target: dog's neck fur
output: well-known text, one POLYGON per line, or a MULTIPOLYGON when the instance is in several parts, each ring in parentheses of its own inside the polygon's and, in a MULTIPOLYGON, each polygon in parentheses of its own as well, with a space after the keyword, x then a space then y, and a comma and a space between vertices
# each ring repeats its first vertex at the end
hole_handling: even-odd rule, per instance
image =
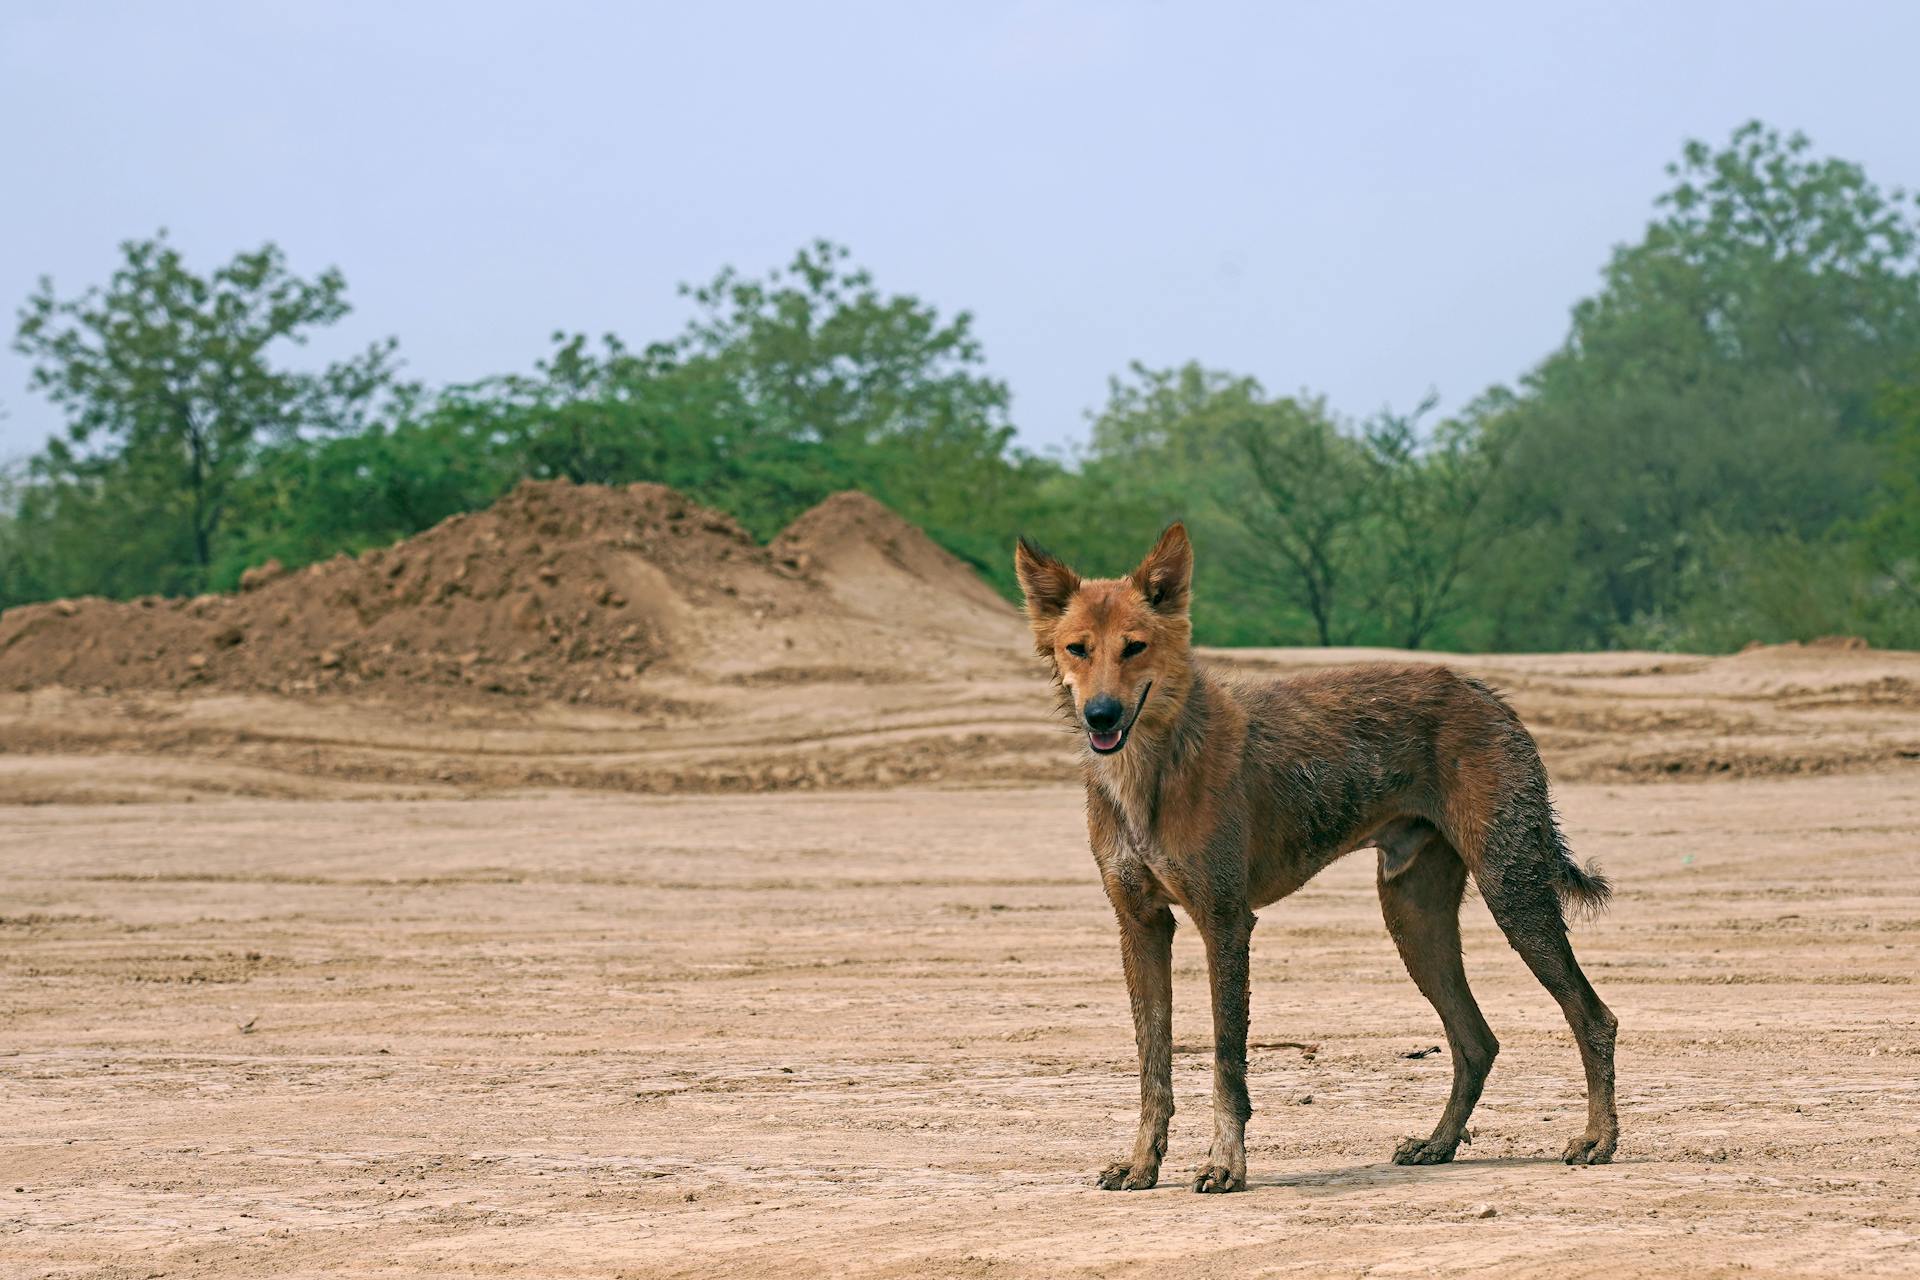
POLYGON ((1157 843, 1156 827, 1161 797, 1185 779, 1183 775, 1198 767, 1197 749, 1205 738, 1221 691, 1191 660, 1181 673, 1154 688, 1150 700, 1158 704, 1151 719, 1143 712, 1123 750, 1114 756, 1098 756, 1088 750, 1086 772, 1089 789, 1097 787, 1119 810, 1132 843, 1141 850, 1157 843))

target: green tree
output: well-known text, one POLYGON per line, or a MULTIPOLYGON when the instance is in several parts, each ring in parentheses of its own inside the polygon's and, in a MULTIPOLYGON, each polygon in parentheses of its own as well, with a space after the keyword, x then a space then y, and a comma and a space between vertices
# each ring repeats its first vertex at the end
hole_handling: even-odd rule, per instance
POLYGON ((285 350, 346 315, 345 280, 333 269, 307 280, 293 274, 274 245, 241 254, 204 277, 193 273, 164 234, 122 245, 123 261, 107 285, 63 300, 45 278, 20 313, 14 348, 34 362, 30 383, 66 412, 69 430, 35 461, 35 475, 47 485, 38 502, 43 517, 92 527, 114 539, 100 546, 133 547, 118 569, 102 555, 96 579, 70 565, 69 587, 129 591, 128 569, 150 589, 198 589, 205 585, 230 516, 233 493, 264 445, 313 433, 351 433, 367 426, 369 412, 394 385, 393 342, 377 343, 358 357, 304 373, 280 365, 285 350))
MULTIPOLYGON (((1103 573, 1130 569, 1139 556, 1134 543, 1150 544, 1164 526, 1176 519, 1192 521, 1211 544, 1223 536, 1224 514, 1215 501, 1222 477, 1239 465, 1237 430, 1265 404, 1265 393, 1256 380, 1190 363, 1171 369, 1151 369, 1135 361, 1125 376, 1109 379, 1107 403, 1091 419, 1088 447, 1081 468, 1082 482, 1096 508, 1087 513, 1097 546, 1085 550, 1095 558, 1083 562, 1103 573)), ((1209 557, 1203 557, 1197 567, 1202 582, 1197 601, 1212 596, 1209 557)))
POLYGON ((1660 215, 1640 241, 1615 251, 1599 294, 1577 305, 1566 344, 1528 376, 1514 414, 1513 483, 1503 518, 1566 552, 1561 567, 1532 586, 1537 619, 1561 618, 1570 631, 1515 636, 1523 644, 1583 646, 1671 633, 1671 618, 1703 579, 1705 559, 1742 540, 1817 539, 1864 505, 1873 486, 1879 421, 1873 399, 1889 372, 1920 347, 1920 227, 1911 198, 1877 188, 1855 164, 1814 156, 1806 139, 1749 123, 1721 150, 1693 141, 1669 170, 1675 184, 1659 201, 1660 215), (1570 613, 1548 599, 1578 585, 1581 603, 1570 613))
POLYGON ((403 537, 454 512, 490 503, 521 477, 564 478, 583 483, 659 482, 735 514, 756 536, 769 538, 801 511, 841 488, 868 489, 994 577, 1005 577, 1004 545, 1044 468, 1011 452, 1005 387, 986 376, 965 316, 949 322, 917 298, 880 293, 866 273, 845 267, 845 251, 823 243, 802 251, 792 268, 752 281, 729 271, 694 295, 700 312, 677 338, 633 349, 618 338, 559 333, 532 371, 453 388, 409 406, 407 414, 349 435, 299 439, 268 449, 246 483, 244 532, 215 577, 224 582, 268 554, 293 563, 403 537))
POLYGON ((1875 502, 1859 525, 1856 538, 1881 606, 1881 625, 1873 639, 1884 645, 1920 649, 1920 354, 1904 371, 1884 385, 1874 407, 1886 426, 1881 445, 1881 464, 1875 502))
POLYGON ((728 446, 742 416, 736 388, 717 372, 680 359, 671 344, 656 343, 636 353, 614 335, 603 336, 597 348, 583 335, 555 333, 553 353, 536 363, 534 377, 510 376, 462 392, 458 398, 467 411, 489 412, 507 447, 520 451, 527 475, 610 485, 643 478, 691 488, 724 487, 728 446))
POLYGON ((1235 492, 1245 468, 1237 435, 1243 424, 1264 412, 1267 396, 1256 380, 1190 363, 1176 368, 1154 369, 1137 363, 1109 382, 1107 403, 1092 417, 1089 443, 1077 466, 1046 486, 1046 501, 1036 513, 1036 530, 1083 568, 1099 574, 1124 574, 1168 522, 1184 519, 1204 550, 1196 561, 1193 611, 1197 635, 1212 643, 1271 643, 1277 636, 1302 635, 1308 623, 1255 559, 1244 525, 1232 515, 1242 495, 1235 492))
POLYGON ((1431 397, 1409 416, 1385 411, 1364 428, 1370 541, 1377 557, 1374 604, 1394 643, 1408 649, 1421 648, 1461 604, 1461 584, 1500 533, 1488 512, 1488 500, 1500 479, 1507 441, 1498 416, 1508 398, 1496 393, 1471 406, 1466 416, 1441 422, 1431 433, 1421 433, 1417 422, 1436 403, 1431 397))
POLYGON ((732 389, 725 445, 742 521, 764 537, 836 488, 863 487, 973 562, 1004 579, 1002 533, 1010 533, 1009 507, 1027 492, 1029 474, 1013 454, 1008 389, 989 373, 968 312, 947 317, 914 295, 884 293, 841 245, 819 240, 799 251, 787 267, 755 280, 726 269, 705 286, 684 288, 699 312, 673 346, 682 369, 700 382, 719 377, 732 389))
POLYGON ((295 567, 343 552, 355 553, 405 538, 456 514, 485 507, 503 495, 524 473, 520 458, 497 434, 494 407, 487 399, 470 400, 456 389, 391 422, 374 421, 358 432, 316 439, 300 438, 267 446, 236 490, 233 515, 211 575, 213 588, 231 588, 246 568, 274 559, 295 567))
MULTIPOLYGON (((1096 416, 1080 481, 1097 508, 1086 515, 1096 545, 1082 563, 1104 572, 1104 559, 1150 538, 1169 519, 1186 519, 1208 550, 1196 565, 1195 620, 1200 633, 1213 642, 1266 643, 1287 639, 1326 644, 1351 642, 1373 625, 1376 553, 1367 534, 1373 511, 1368 450, 1362 438, 1343 430, 1321 398, 1269 396, 1256 380, 1192 364, 1159 371, 1134 364, 1127 377, 1111 381, 1107 406, 1096 416)), ((1078 552, 1071 539, 1062 539, 1062 547, 1078 552)))
POLYGON ((1341 430, 1322 402, 1281 400, 1264 404, 1237 424, 1236 437, 1245 457, 1247 481, 1230 500, 1232 515, 1247 530, 1251 561, 1312 619, 1317 644, 1353 644, 1376 611, 1375 587, 1365 569, 1373 552, 1369 531, 1375 507, 1372 468, 1384 460, 1370 458, 1364 443, 1341 430))
POLYGON ((822 239, 800 250, 785 269, 772 271, 763 279, 748 279, 727 268, 704 286, 682 286, 700 310, 677 344, 683 355, 718 360, 732 374, 762 430, 829 445, 874 443, 885 437, 957 435, 1006 440, 1008 393, 1004 383, 983 374, 984 357, 967 312, 948 320, 914 296, 881 294, 867 270, 849 266, 849 250, 822 239))

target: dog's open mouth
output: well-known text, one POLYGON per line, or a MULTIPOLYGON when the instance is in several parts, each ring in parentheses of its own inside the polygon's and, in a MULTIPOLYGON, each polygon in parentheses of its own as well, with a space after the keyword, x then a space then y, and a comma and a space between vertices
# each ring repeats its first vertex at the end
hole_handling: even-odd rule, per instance
POLYGON ((1116 753, 1123 747, 1138 717, 1152 686, 1152 681, 1148 681, 1143 689, 1132 714, 1121 728, 1105 732, 1100 732, 1089 729, 1087 734, 1089 746, 1096 754, 1109 755, 1116 753))

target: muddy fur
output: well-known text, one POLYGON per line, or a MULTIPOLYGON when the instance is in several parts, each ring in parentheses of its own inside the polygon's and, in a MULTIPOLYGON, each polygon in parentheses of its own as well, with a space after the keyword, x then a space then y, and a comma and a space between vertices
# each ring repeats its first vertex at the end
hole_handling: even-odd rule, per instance
POLYGON ((1586 1074, 1589 1121, 1563 1152, 1568 1163, 1605 1163, 1617 1144, 1613 1058, 1617 1021, 1588 983, 1567 943, 1567 910, 1596 911, 1607 903, 1608 881, 1574 861, 1561 835, 1536 744, 1511 708, 1487 685, 1439 666, 1375 664, 1272 680, 1230 679, 1197 664, 1190 649, 1191 545, 1177 524, 1126 579, 1082 580, 1068 566, 1022 540, 1015 557, 1037 652, 1050 664, 1062 714, 1083 733, 1089 842, 1118 922, 1141 1068, 1141 1115, 1134 1148, 1095 1179, 1106 1189, 1142 1189, 1157 1183, 1171 1112, 1171 907, 1180 906, 1202 933, 1208 958, 1215 1033, 1212 1148, 1191 1183, 1196 1192, 1234 1191, 1245 1186, 1246 1060, 1249 942, 1256 910, 1292 893, 1335 859, 1362 847, 1378 849, 1378 882, 1385 921, 1410 975, 1442 1019, 1455 1068, 1450 1098, 1431 1136, 1403 1140, 1392 1157, 1404 1165, 1451 1160, 1499 1047, 1466 984, 1457 917, 1469 876, 1514 948, 1561 1006, 1574 1033, 1586 1074))

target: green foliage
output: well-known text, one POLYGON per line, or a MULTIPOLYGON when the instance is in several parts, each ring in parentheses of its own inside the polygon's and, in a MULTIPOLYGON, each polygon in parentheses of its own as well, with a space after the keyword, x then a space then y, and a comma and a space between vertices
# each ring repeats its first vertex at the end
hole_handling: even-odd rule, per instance
POLYGON ((1513 637, 1520 644, 1546 648, 1611 644, 1675 614, 1731 542, 1816 541, 1866 505, 1874 486, 1877 439, 1884 429, 1873 407, 1881 382, 1920 347, 1920 227, 1912 200, 1879 191, 1855 165, 1811 158, 1807 142, 1754 125, 1742 127, 1723 151, 1688 143, 1658 219, 1640 242, 1615 251, 1601 293, 1577 305, 1566 345, 1529 375, 1514 413, 1514 488, 1504 518, 1563 546, 1571 573, 1587 592, 1582 608, 1513 637))
POLYGON ((506 492, 520 475, 516 459, 492 432, 493 406, 450 393, 422 412, 354 434, 319 440, 296 440, 265 450, 243 484, 234 529, 210 576, 214 588, 231 589, 246 568, 275 558, 290 566, 385 545, 429 527, 449 516, 486 506, 506 492))
POLYGON ((1157 371, 1135 364, 1126 378, 1111 381, 1108 404, 1096 416, 1074 494, 1061 494, 1047 514, 1060 531, 1048 544, 1094 573, 1120 573, 1168 520, 1185 519, 1208 550, 1196 566, 1195 627, 1210 642, 1226 644, 1426 644, 1457 609, 1461 582, 1496 530, 1483 512, 1499 465, 1498 433, 1486 427, 1503 401, 1493 397, 1461 418, 1422 432, 1417 421, 1427 406, 1408 418, 1384 414, 1356 428, 1337 419, 1319 397, 1269 397, 1258 381, 1190 365, 1157 371))
POLYGON ((689 491, 728 508, 758 535, 770 536, 805 508, 840 488, 863 487, 1008 586, 1004 531, 992 522, 1024 487, 1027 468, 1009 451, 1013 436, 1006 385, 984 373, 984 357, 965 311, 949 319, 910 295, 883 295, 865 270, 849 267, 847 249, 818 240, 800 251, 786 268, 754 281, 726 269, 704 286, 684 289, 699 311, 672 349, 682 367, 728 388, 728 407, 738 425, 726 457, 736 468, 726 494, 695 484, 689 491))
POLYGON ((67 412, 68 431, 33 462, 39 484, 23 496, 15 517, 18 525, 48 530, 34 580, 42 591, 123 594, 141 590, 182 591, 204 587, 231 511, 235 488, 267 443, 364 429, 381 394, 393 388, 391 341, 314 374, 280 367, 279 347, 304 343, 311 329, 336 322, 347 313, 344 278, 331 269, 308 281, 294 276, 274 246, 242 254, 205 277, 194 274, 163 235, 122 245, 123 261, 107 286, 63 301, 44 278, 21 312, 14 347, 34 362, 31 384, 67 412))
POLYGON ((1857 563, 1854 576, 1864 576, 1870 584, 1878 623, 1858 630, 1884 644, 1920 649, 1920 360, 1917 356, 1900 378, 1884 384, 1874 408, 1884 428, 1880 438, 1879 479, 1872 507, 1856 527, 1842 524, 1857 563))
POLYGON ((1368 568, 1376 562, 1371 538, 1374 506, 1367 442, 1342 432, 1321 402, 1282 401, 1266 404, 1237 423, 1233 438, 1246 463, 1245 480, 1224 479, 1216 494, 1247 535, 1238 544, 1256 571, 1252 581, 1273 583, 1313 620, 1315 644, 1355 644, 1375 609, 1368 568))
POLYGON ((230 584, 244 567, 273 555, 288 564, 393 541, 454 513, 490 504, 522 477, 565 478, 580 483, 658 482, 733 513, 757 536, 769 538, 802 511, 842 488, 865 488, 1003 581, 1005 533, 1019 522, 982 526, 1034 483, 1035 465, 1011 453, 1005 385, 987 377, 965 314, 949 321, 914 298, 880 294, 866 273, 844 268, 845 250, 821 242, 801 251, 790 267, 755 282, 726 271, 705 287, 686 290, 700 311, 680 337, 635 352, 615 337, 555 334, 553 351, 527 375, 512 375, 450 390, 357 433, 291 441, 263 451, 245 479, 248 517, 213 580, 230 584))
POLYGON ((1433 405, 1430 400, 1409 417, 1384 413, 1365 428, 1366 464, 1365 497, 1377 575, 1375 607, 1387 627, 1387 639, 1406 648, 1421 648, 1460 608, 1460 587, 1501 531, 1489 516, 1489 499, 1504 478, 1503 468, 1510 439, 1505 414, 1510 398, 1497 391, 1426 435, 1417 430, 1417 420, 1433 405))
POLYGON ((70 430, 22 471, 0 478, 0 604, 59 595, 188 592, 227 585, 270 556, 292 565, 389 542, 493 501, 525 476, 665 484, 732 513, 762 539, 835 490, 870 491, 1012 594, 1008 546, 1025 531, 1095 575, 1123 573, 1169 520, 1186 519, 1199 542, 1195 632, 1206 643, 1558 649, 1632 644, 1705 650, 1847 632, 1879 644, 1920 646, 1920 205, 1757 123, 1738 129, 1724 148, 1688 143, 1643 237, 1614 251, 1595 295, 1576 304, 1565 343, 1510 390, 1496 387, 1453 417, 1431 421, 1431 406, 1350 421, 1313 395, 1272 396, 1253 379, 1191 363, 1171 370, 1134 366, 1112 382, 1083 449, 1068 458, 1036 458, 1015 448, 1007 387, 989 373, 970 319, 882 289, 836 245, 817 241, 759 279, 728 270, 685 292, 694 314, 681 333, 641 348, 564 332, 530 370, 424 395, 395 383, 391 342, 314 373, 290 365, 291 348, 347 310, 338 272, 301 280, 271 246, 196 277, 163 238, 131 244, 109 285, 63 301, 44 283, 23 309, 15 345, 35 362, 34 384, 66 411, 70 430))
POLYGON ((1266 581, 1240 582, 1246 561, 1241 524, 1233 517, 1234 495, 1226 492, 1241 461, 1237 436, 1243 425, 1270 411, 1264 392, 1255 380, 1208 370, 1193 362, 1175 370, 1152 370, 1135 363, 1125 377, 1110 380, 1108 404, 1093 417, 1087 456, 1080 470, 1080 488, 1091 508, 1056 540, 1077 566, 1107 576, 1127 572, 1166 524, 1181 518, 1206 552, 1196 559, 1194 605, 1197 634, 1215 643, 1266 643, 1300 627, 1299 613, 1266 581))

